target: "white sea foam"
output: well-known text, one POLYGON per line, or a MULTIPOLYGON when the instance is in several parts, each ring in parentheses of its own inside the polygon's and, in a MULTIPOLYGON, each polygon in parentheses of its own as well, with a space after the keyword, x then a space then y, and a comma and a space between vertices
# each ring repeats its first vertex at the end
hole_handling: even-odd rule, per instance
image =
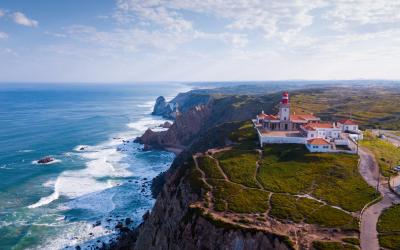
POLYGON ((128 123, 127 126, 136 130, 142 132, 146 131, 149 127, 151 129, 154 131, 160 131, 167 130, 159 126, 168 120, 165 120, 167 119, 147 117, 149 118, 144 118, 139 120, 135 122, 128 123))
POLYGON ((86 150, 89 150, 90 148, 90 146, 88 145, 78 145, 72 150, 79 152, 86 150))
POLYGON ((10 166, 9 168, 7 164, 2 164, 4 165, 0 166, 0 169, 11 169, 10 166))
POLYGON ((46 205, 59 198, 59 193, 56 191, 50 195, 46 197, 42 197, 39 201, 33 204, 28 206, 28 208, 36 208, 41 206, 46 205))
POLYGON ((18 150, 19 153, 26 153, 32 152, 36 151, 31 149, 27 149, 25 150, 18 150))
POLYGON ((153 101, 148 101, 141 104, 138 104, 137 107, 142 108, 149 108, 147 109, 151 112, 153 109, 155 102, 153 101))

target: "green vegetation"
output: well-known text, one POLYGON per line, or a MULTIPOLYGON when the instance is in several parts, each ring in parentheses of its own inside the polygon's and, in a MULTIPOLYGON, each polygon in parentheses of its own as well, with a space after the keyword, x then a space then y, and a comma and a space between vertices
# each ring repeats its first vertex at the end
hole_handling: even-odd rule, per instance
POLYGON ((197 160, 200 168, 204 171, 207 178, 224 179, 223 173, 220 170, 217 165, 217 161, 208 156, 203 156, 205 157, 198 157, 197 160))
POLYGON ((328 242, 318 241, 314 241, 312 245, 314 250, 356 250, 360 249, 352 245, 346 244, 339 242, 328 242))
POLYGON ((380 139, 375 136, 371 133, 367 131, 364 135, 364 140, 361 141, 360 144, 370 150, 374 154, 377 161, 381 170, 382 175, 388 177, 391 173, 391 168, 399 163, 400 163, 400 148, 398 148, 391 143, 385 140, 380 139))
POLYGON ((342 240, 343 242, 358 246, 360 245, 360 240, 358 238, 354 238, 350 237, 352 238, 343 238, 342 240))
POLYGON ((253 126, 252 122, 248 121, 248 122, 243 123, 243 125, 237 130, 233 132, 232 133, 229 137, 229 139, 235 142, 252 141, 258 140, 257 139, 257 133, 255 129, 254 128, 254 124, 253 126))
POLYGON ((351 113, 352 119, 356 120, 361 126, 361 128, 378 128, 396 130, 400 130, 400 93, 398 89, 388 88, 380 88, 376 87, 372 88, 331 88, 308 90, 292 92, 291 99, 292 109, 297 113, 315 113, 325 120, 335 120, 344 118, 348 118, 351 113))
POLYGON ((202 179, 202 175, 200 171, 193 166, 193 167, 190 168, 189 173, 186 177, 186 179, 190 185, 191 188, 193 192, 195 192, 197 195, 201 196, 203 190, 207 190, 209 189, 202 179))
POLYGON ((323 227, 338 228, 352 230, 358 230, 357 220, 350 215, 340 210, 323 204, 314 200, 306 198, 301 198, 290 195, 280 194, 273 194, 271 200, 271 206, 270 215, 278 219, 294 221, 295 223, 304 222, 310 224, 317 224, 323 227))
POLYGON ((245 185, 249 187, 258 187, 255 177, 256 171, 256 163, 260 155, 255 151, 245 151, 236 149, 232 149, 234 150, 224 151, 216 154, 215 156, 219 161, 220 165, 225 173, 231 181, 237 183, 245 185))
POLYGON ((400 205, 394 205, 387 209, 382 213, 380 217, 377 225, 377 229, 379 233, 379 240, 381 247, 389 249, 400 249, 400 205))
POLYGON ((338 206, 349 211, 359 211, 367 203, 377 198, 379 194, 363 180, 358 171, 357 164, 358 159, 356 155, 341 154, 320 154, 310 153, 305 149, 303 145, 287 145, 269 145, 264 148, 263 157, 258 175, 258 179, 265 189, 278 193, 303 194, 311 192, 312 195, 333 205, 338 206))
POLYGON ((217 180, 213 179, 215 180, 210 180, 213 187, 214 204, 216 211, 225 211, 226 209, 233 212, 242 213, 248 213, 265 212, 268 208, 268 204, 269 192, 264 191, 257 189, 243 188, 242 186, 222 180, 217 180))

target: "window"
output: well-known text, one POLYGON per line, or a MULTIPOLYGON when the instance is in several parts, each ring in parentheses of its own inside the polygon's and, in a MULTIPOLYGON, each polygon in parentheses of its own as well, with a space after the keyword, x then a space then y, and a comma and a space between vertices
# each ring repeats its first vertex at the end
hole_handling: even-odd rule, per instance
POLYGON ((318 148, 318 146, 313 146, 313 148, 318 148))
POLYGON ((314 137, 314 134, 311 134, 311 137, 314 137))
MULTIPOLYGON (((285 124, 285 130, 288 130, 288 124, 285 124)), ((285 119, 286 121, 286 116, 285 119)))

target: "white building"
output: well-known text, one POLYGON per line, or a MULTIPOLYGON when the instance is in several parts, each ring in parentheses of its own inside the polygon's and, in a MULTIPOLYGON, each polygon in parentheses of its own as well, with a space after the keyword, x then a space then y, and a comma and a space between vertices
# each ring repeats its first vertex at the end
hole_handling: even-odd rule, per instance
POLYGON ((284 91, 277 116, 276 115, 266 114, 262 111, 253 121, 258 133, 260 142, 261 145, 275 143, 287 143, 304 144, 312 152, 332 152, 339 151, 336 146, 342 146, 345 148, 350 146, 349 138, 354 140, 355 139, 351 136, 353 133, 358 135, 357 140, 362 138, 362 134, 355 122, 351 120, 343 120, 336 123, 332 122, 321 122, 321 119, 312 114, 292 114, 290 108, 289 94, 284 91))
POLYGON ((324 139, 320 138, 317 138, 313 139, 307 140, 306 144, 305 144, 307 148, 310 152, 331 152, 333 149, 333 147, 331 143, 324 139))

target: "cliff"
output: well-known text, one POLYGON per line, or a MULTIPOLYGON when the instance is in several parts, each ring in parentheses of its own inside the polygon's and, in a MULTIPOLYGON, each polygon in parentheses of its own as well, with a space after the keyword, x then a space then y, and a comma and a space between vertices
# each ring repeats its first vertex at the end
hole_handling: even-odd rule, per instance
POLYGON ((167 174, 167 182, 158 197, 155 205, 151 213, 144 216, 144 222, 138 227, 136 231, 123 235, 116 245, 111 246, 112 249, 278 249, 283 250, 292 249, 285 236, 284 237, 261 231, 257 231, 244 228, 240 228, 218 222, 209 218, 191 206, 197 202, 204 191, 192 180, 193 166, 189 158, 190 154, 186 152, 179 156, 167 174))
POLYGON ((189 205, 200 199, 185 178, 181 178, 175 173, 171 178, 159 196, 154 208, 148 218, 139 228, 136 242, 132 249, 283 249, 289 249, 283 239, 275 235, 259 232, 247 231, 244 229, 238 229, 215 225, 199 214, 189 208, 189 205))
POLYGON ((145 145, 145 149, 158 148, 168 148, 168 147, 184 149, 190 143, 192 139, 201 129, 204 125, 207 117, 210 115, 210 111, 208 107, 204 105, 195 107, 183 114, 177 114, 175 121, 167 131, 155 132, 149 129, 140 137, 138 137, 135 141, 145 145))
POLYGON ((149 129, 140 137, 134 141, 145 145, 145 149, 162 148, 175 148, 184 149, 190 147, 190 145, 210 129, 227 122, 248 120, 254 117, 262 109, 268 112, 272 112, 274 105, 279 99, 279 94, 273 94, 266 96, 253 97, 251 96, 223 96, 205 95, 193 102, 190 98, 186 98, 182 103, 188 109, 178 114, 172 126, 167 131, 155 132, 149 129), (196 103, 201 103, 207 99, 207 104, 200 104, 193 106, 196 103))

